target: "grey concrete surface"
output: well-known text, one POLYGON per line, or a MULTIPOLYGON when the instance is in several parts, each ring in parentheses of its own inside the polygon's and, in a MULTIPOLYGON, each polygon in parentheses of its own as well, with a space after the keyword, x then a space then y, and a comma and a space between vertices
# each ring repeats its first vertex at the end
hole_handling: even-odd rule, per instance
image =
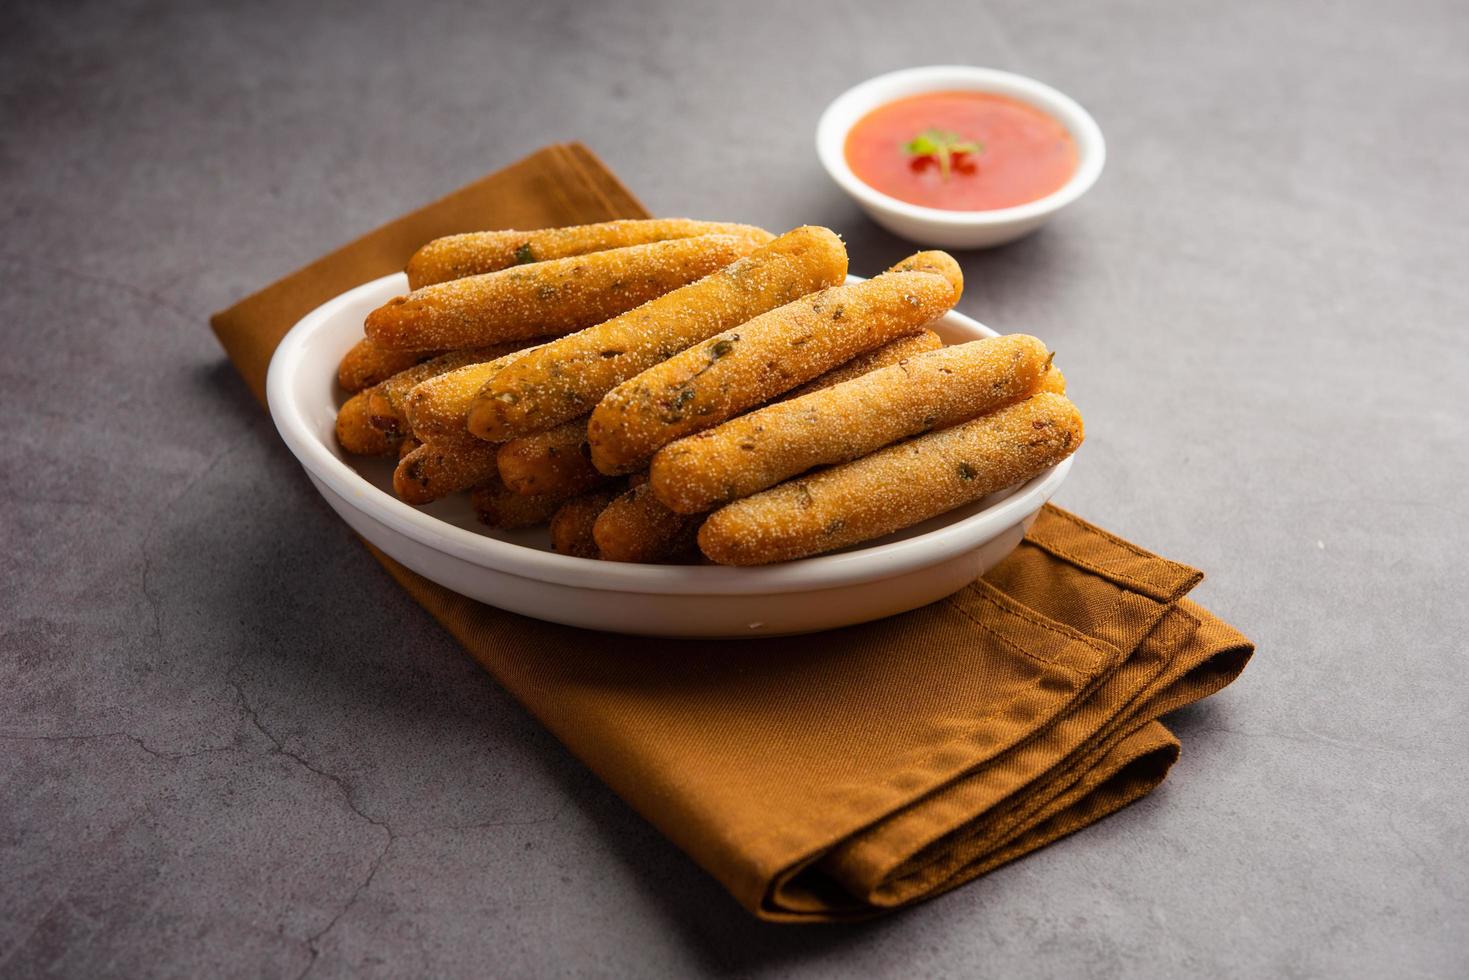
POLYGON ((17 977, 550 976, 1451 977, 1469 967, 1469 702, 1465 682, 1469 341, 1466 6, 1456 0, 1386 4, 981 2, 901 4, 294 4, 8 3, 0 7, 0 384, 8 426, 0 501, 0 974, 17 977), (1164 788, 1101 825, 920 908, 858 927, 796 928, 761 925, 578 765, 403 595, 316 497, 206 330, 208 314, 347 239, 552 140, 584 139, 659 213, 836 227, 849 238, 855 271, 878 270, 909 247, 870 226, 819 171, 810 142, 819 109, 848 84, 892 67, 949 61, 1010 67, 1059 85, 1094 111, 1110 141, 1109 169, 1090 196, 1039 236, 999 251, 966 255, 965 311, 1001 328, 1037 333, 1057 349, 1088 420, 1088 444, 1058 502, 1211 576, 1197 596, 1259 642, 1257 660, 1234 688, 1172 719, 1185 753, 1164 788))

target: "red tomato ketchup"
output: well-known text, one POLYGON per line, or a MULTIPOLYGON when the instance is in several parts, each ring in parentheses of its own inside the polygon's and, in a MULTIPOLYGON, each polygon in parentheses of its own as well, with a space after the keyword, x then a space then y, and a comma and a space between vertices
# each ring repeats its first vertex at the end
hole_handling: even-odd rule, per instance
POLYGON ((1061 188, 1078 168, 1078 152, 1073 138, 1058 120, 1029 104, 998 94, 970 91, 945 91, 909 96, 878 107, 859 120, 846 136, 845 157, 855 176, 877 190, 907 203, 946 210, 975 211, 1012 207, 1042 198, 1061 188))

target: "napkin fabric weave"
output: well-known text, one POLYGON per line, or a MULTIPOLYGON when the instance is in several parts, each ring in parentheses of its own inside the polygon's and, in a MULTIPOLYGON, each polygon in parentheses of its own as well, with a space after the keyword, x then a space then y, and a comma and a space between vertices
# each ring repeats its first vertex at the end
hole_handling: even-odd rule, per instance
MULTIPOLYGON (((944 892, 1112 813, 1160 784, 1180 746, 1158 718, 1229 684, 1246 665, 1253 648, 1238 632, 1184 597, 1203 577, 1048 505, 1016 551, 982 578, 949 598, 901 616, 809 637, 739 641, 675 641, 608 635, 538 622, 471 601, 427 580, 368 546, 392 576, 586 765, 762 919, 826 922, 868 916, 944 892)), ((468 230, 543 227, 647 216, 635 198, 587 149, 569 144, 552 146, 371 233, 214 316, 216 335, 248 384, 262 401, 268 359, 282 336, 305 313, 350 287, 402 268, 414 249, 434 237, 468 230)))

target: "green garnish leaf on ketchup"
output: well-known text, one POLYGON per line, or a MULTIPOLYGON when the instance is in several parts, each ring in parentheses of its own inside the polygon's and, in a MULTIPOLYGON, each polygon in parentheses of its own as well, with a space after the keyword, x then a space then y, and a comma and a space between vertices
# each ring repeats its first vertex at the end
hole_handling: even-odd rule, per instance
POLYGON ((937 160, 941 173, 942 180, 947 181, 951 174, 954 158, 964 154, 977 154, 984 151, 983 143, 963 139, 959 134, 949 131, 930 128, 922 132, 904 145, 905 152, 916 157, 932 157, 937 160))

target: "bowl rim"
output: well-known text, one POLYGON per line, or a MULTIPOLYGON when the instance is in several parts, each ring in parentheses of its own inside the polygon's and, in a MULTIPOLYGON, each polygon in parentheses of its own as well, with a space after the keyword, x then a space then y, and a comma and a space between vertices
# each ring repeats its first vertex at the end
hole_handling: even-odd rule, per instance
POLYGON ((1095 184, 1105 165, 1106 145, 1100 127, 1086 109, 1066 94, 1034 78, 998 69, 960 65, 931 65, 902 69, 872 77, 844 91, 829 103, 818 121, 815 137, 817 154, 827 172, 841 188, 864 205, 917 220, 950 227, 978 228, 1001 226, 1048 216, 1076 200, 1095 184), (913 204, 888 195, 858 178, 848 165, 845 154, 846 137, 855 124, 870 111, 897 98, 946 89, 981 91, 1011 96, 1046 111, 1064 125, 1078 144, 1078 167, 1065 184, 1044 197, 1012 207, 973 211, 948 210, 913 204))
MULTIPOLYGON (((336 363, 312 366, 306 356, 314 333, 333 320, 342 308, 360 301, 367 294, 397 295, 407 287, 404 273, 392 273, 350 289, 309 312, 287 332, 271 357, 266 386, 269 411, 284 442, 308 473, 367 516, 423 546, 488 570, 565 586, 605 591, 686 595, 750 595, 824 590, 891 577, 931 565, 978 547, 1039 509, 1063 482, 1075 457, 1069 457, 1011 491, 1008 497, 972 515, 915 537, 852 551, 754 567, 616 563, 556 554, 501 540, 461 528, 415 508, 367 482, 314 433, 292 391, 297 377, 307 370, 335 371, 336 363)), ((948 312, 963 326, 991 337, 996 332, 959 312, 948 312)))

